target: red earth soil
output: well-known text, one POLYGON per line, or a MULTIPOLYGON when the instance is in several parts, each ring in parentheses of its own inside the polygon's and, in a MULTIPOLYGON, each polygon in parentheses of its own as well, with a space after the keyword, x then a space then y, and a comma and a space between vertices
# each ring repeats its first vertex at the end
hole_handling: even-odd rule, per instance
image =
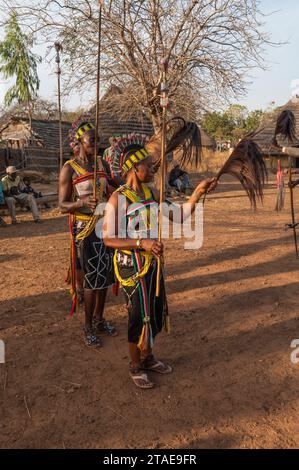
POLYGON ((32 223, 30 214, 20 214, 21 225, 0 228, 0 262, 1 274, 0 337, 6 344, 6 364, 0 364, 0 448, 240 448, 299 447, 298 411, 299 366, 291 363, 291 341, 299 336, 298 260, 295 258, 292 231, 284 232, 284 224, 290 221, 289 203, 281 213, 274 212, 276 194, 273 184, 268 186, 264 203, 255 214, 251 211, 248 200, 237 184, 227 179, 206 201, 204 211, 204 244, 199 250, 184 250, 182 239, 166 241, 166 258, 167 288, 172 325, 170 336, 163 332, 156 340, 155 355, 174 365, 174 374, 155 378, 158 387, 149 391, 138 390, 129 378, 126 323, 126 312, 122 295, 114 298, 110 292, 105 316, 116 324, 120 334, 115 338, 103 337, 103 348, 96 350, 85 347, 82 334, 83 314, 69 320, 70 297, 64 279, 67 267, 69 242, 66 217, 53 210, 42 213, 44 224, 38 225, 32 223))

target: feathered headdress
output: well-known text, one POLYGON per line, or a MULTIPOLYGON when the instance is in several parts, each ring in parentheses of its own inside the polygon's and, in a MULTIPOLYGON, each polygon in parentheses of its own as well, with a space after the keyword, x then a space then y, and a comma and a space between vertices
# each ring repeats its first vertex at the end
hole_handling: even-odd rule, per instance
MULTIPOLYGON (((155 164, 155 170, 157 171, 160 165, 161 157, 161 134, 150 136, 137 133, 131 133, 117 136, 111 138, 111 146, 105 151, 104 156, 105 160, 109 163, 112 174, 119 176, 126 170, 124 159, 126 153, 130 147, 138 146, 142 147, 141 151, 145 150, 144 157, 152 154, 155 164)), ((201 138, 200 131, 196 123, 192 122, 186 122, 182 117, 176 117, 167 122, 167 134, 166 155, 176 150, 181 151, 177 159, 178 163, 182 167, 186 165, 190 162, 194 162, 198 166, 201 156, 201 138)), ((136 155, 136 151, 131 164, 140 162, 137 153, 137 160, 133 161, 136 155)))
POLYGON ((90 112, 85 112, 77 118, 76 119, 72 124, 71 128, 69 132, 69 139, 70 145, 72 149, 75 147, 78 142, 78 141, 83 134, 88 131, 95 128, 94 122, 94 118, 90 112))
POLYGON ((131 133, 129 134, 124 134, 120 136, 115 136, 110 139, 110 147, 104 151, 104 158, 109 164, 113 176, 121 177, 121 175, 130 169, 134 163, 137 163, 148 156, 149 156, 149 152, 144 149, 149 139, 148 135, 136 133, 131 133), (125 160, 125 156, 130 148, 137 150, 125 160))

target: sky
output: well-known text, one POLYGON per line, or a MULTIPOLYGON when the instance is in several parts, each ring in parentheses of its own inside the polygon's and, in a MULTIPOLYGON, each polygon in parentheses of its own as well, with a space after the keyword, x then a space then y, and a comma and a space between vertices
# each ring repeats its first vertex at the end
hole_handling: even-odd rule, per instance
POLYGON ((298 0, 261 0, 264 12, 276 12, 265 18, 266 25, 264 29, 271 34, 271 38, 273 42, 283 42, 284 44, 278 47, 267 46, 266 51, 265 60, 267 67, 266 71, 260 70, 253 72, 252 83, 248 89, 248 94, 239 102, 246 105, 250 109, 267 109, 273 100, 277 106, 284 104, 290 99, 292 92, 292 82, 299 79, 299 4, 298 0))
MULTIPOLYGON (((267 109, 273 105, 278 106, 284 104, 290 99, 292 91, 292 82, 298 80, 297 88, 299 88, 299 4, 298 0, 261 0, 262 9, 267 15, 265 18, 265 30, 270 33, 272 42, 279 42, 284 44, 278 47, 266 46, 265 57, 265 63, 268 70, 253 70, 249 79, 251 83, 248 88, 248 93, 237 102, 247 106, 249 110, 258 109, 267 109), (270 12, 274 12, 269 16, 270 12)), ((55 101, 56 99, 56 87, 57 79, 55 73, 55 66, 54 55, 52 54, 51 65, 44 61, 39 67, 38 71, 41 83, 39 94, 41 97, 55 101)), ((72 111, 82 105, 82 98, 75 93, 62 103, 65 107, 72 111)), ((2 103, 5 92, 9 84, 2 81, 0 76, 0 104, 2 103)), ((39 46, 34 50, 44 57, 46 53, 46 47, 39 46)))

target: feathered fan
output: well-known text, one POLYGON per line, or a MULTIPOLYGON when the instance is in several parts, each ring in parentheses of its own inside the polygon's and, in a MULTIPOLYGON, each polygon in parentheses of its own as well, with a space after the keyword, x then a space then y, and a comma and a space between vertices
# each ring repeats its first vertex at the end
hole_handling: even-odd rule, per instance
POLYGON ((267 171, 263 156, 259 147, 256 143, 248 139, 243 139, 238 144, 224 165, 218 173, 216 177, 217 182, 223 174, 229 174, 237 178, 246 192, 253 207, 255 210, 257 199, 263 200, 263 188, 267 178, 267 171))
POLYGON ((283 110, 279 115, 277 119, 274 135, 273 140, 272 138, 271 144, 277 147, 279 147, 277 140, 277 135, 281 135, 287 140, 292 143, 296 142, 295 128, 296 124, 295 117, 292 111, 288 110, 283 110))
MULTIPOLYGON (((223 174, 229 174, 235 177, 239 180, 247 194, 253 207, 256 208, 257 199, 263 200, 263 188, 267 178, 267 171, 261 150, 257 144, 252 140, 262 130, 252 133, 242 140, 236 147, 231 155, 217 175, 215 180, 219 180, 223 174)), ((294 143, 296 141, 295 128, 296 123, 294 113, 289 110, 284 110, 279 115, 277 119, 272 145, 279 147, 276 136, 281 135, 290 142, 294 143)))
MULTIPOLYGON (((168 137, 166 147, 166 155, 176 150, 180 150, 181 154, 178 158, 178 164, 182 167, 186 166, 189 162, 195 163, 196 167, 200 163, 202 146, 201 143, 201 137, 200 130, 195 122, 186 122, 182 117, 174 117, 166 123, 168 137)), ((161 135, 157 134, 152 136, 146 146, 147 150, 154 156, 155 162, 155 169, 159 169, 161 158, 161 135)))

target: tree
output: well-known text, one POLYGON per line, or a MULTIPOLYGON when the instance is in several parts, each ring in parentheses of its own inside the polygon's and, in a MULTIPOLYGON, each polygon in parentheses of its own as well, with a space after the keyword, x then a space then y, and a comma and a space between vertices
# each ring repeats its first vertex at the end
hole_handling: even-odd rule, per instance
POLYGON ((222 113, 220 112, 206 112, 201 120, 201 124, 203 128, 208 134, 212 136, 217 140, 230 140, 232 136, 233 129, 235 128, 235 123, 233 119, 229 115, 227 112, 222 113))
MULTIPOLYGON (((123 112, 146 111, 157 132, 161 127, 161 112, 159 101, 161 82, 160 59, 165 56, 169 61, 168 80, 172 105, 171 113, 175 114, 178 109, 183 116, 199 116, 203 109, 209 109, 212 103, 223 101, 243 94, 247 84, 246 76, 249 68, 265 66, 262 59, 263 45, 269 40, 264 32, 257 0, 131 0, 124 1, 102 0, 102 50, 101 81, 107 85, 114 84, 122 88, 122 102, 118 102, 117 109, 123 112)), ((53 45, 54 40, 60 39, 64 47, 64 75, 67 79, 65 91, 75 89, 95 89, 98 16, 99 3, 95 0, 32 0, 19 0, 19 13, 27 24, 53 45)), ((13 0, 12 4, 16 7, 18 0, 13 0)))
POLYGON ((246 120, 246 129, 248 132, 249 133, 255 131, 260 125, 263 118, 265 114, 265 112, 260 109, 259 110, 255 110, 249 113, 246 120))
POLYGON ((24 104, 27 109, 29 119, 31 122, 32 106, 32 102, 37 96, 37 92, 39 88, 39 80, 37 72, 37 64, 41 62, 41 58, 30 50, 33 45, 33 41, 31 37, 21 31, 15 11, 12 12, 6 24, 5 29, 6 34, 4 39, 0 44, 0 71, 5 79, 15 78, 15 83, 7 91, 4 98, 4 103, 7 107, 16 101, 19 105, 24 104))
POLYGON ((247 125, 245 124, 248 114, 248 110, 246 106, 237 104, 234 104, 229 106, 229 107, 226 111, 226 116, 227 114, 229 120, 231 121, 234 128, 243 128, 247 125))
POLYGON ((236 142, 248 134, 254 131, 258 128, 265 113, 261 110, 256 110, 249 112, 246 106, 236 104, 230 106, 227 110, 222 113, 220 112, 209 112, 205 113, 201 121, 202 126, 204 130, 218 141, 225 140, 229 140, 236 142))

